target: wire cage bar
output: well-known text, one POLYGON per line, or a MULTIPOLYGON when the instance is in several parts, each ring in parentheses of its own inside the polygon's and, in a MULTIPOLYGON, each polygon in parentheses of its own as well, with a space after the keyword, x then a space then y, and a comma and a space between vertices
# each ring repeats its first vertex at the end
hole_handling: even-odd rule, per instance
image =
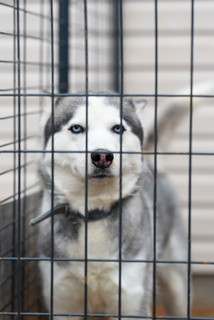
POLYGON ((59 32, 59 42, 60 40, 59 49, 59 92, 66 93, 69 91, 68 75, 69 61, 69 1, 67 0, 65 1, 61 1, 59 8, 60 23, 59 32))
MULTIPOLYGON (((213 149, 196 147, 195 139, 212 141, 214 132, 195 131, 194 104, 195 99, 202 98, 208 103, 213 101, 214 95, 212 91, 205 94, 194 90, 197 77, 212 79, 213 59, 207 63, 197 62, 197 45, 198 37, 212 38, 212 27, 198 27, 202 0, 179 1, 175 0, 173 4, 166 0, 143 1, 135 0, 84 0, 80 1, 72 0, 41 0, 36 3, 32 0, 0 1, 0 7, 5 16, 0 23, 0 36, 6 48, 0 56, 0 64, 7 77, 0 81, 0 101, 4 107, 0 118, 2 125, 0 148, 3 164, 0 174, 2 181, 2 195, 0 201, 0 319, 53 319, 57 316, 66 317, 96 318, 177 319, 205 319, 214 320, 214 314, 197 316, 190 310, 193 293, 191 281, 191 272, 201 267, 207 267, 209 277, 213 277, 214 269, 214 255, 209 252, 207 261, 194 254, 196 247, 194 241, 196 224, 194 215, 197 210, 213 211, 213 198, 207 196, 204 202, 195 198, 195 174, 213 175, 211 163, 214 154, 213 149), (90 152, 87 133, 85 151, 54 150, 54 105, 56 100, 65 97, 86 97, 86 133, 88 126, 88 98, 99 95, 120 98, 120 125, 122 125, 123 107, 124 99, 147 99, 152 108, 154 148, 140 152, 123 151, 121 133, 119 154, 120 170, 119 227, 118 231, 119 251, 118 259, 91 259, 88 255, 88 156, 90 152), (54 256, 54 215, 51 216, 51 257, 40 257, 36 249, 38 229, 29 227, 30 220, 38 214, 42 195, 36 172, 35 158, 47 153, 51 155, 51 189, 52 199, 49 207, 54 210, 54 159, 58 153, 85 153, 85 179, 85 259, 58 258, 54 256), (123 222, 122 207, 122 170, 123 158, 125 154, 143 155, 151 160, 154 169, 153 210, 153 259, 145 260, 123 259, 122 252, 123 222), (86 279, 84 285, 84 312, 80 314, 54 313, 54 262, 84 262, 84 279, 88 278, 88 266, 90 262, 118 264, 118 314, 88 313, 88 285, 86 279), (157 172, 159 168, 160 159, 165 159, 171 176, 185 172, 185 197, 182 193, 182 208, 186 211, 185 219, 188 236, 188 245, 187 260, 177 261, 161 260, 157 259, 157 172), (152 280, 153 286, 151 316, 139 315, 127 315, 122 313, 122 283, 123 265, 132 263, 151 264, 153 269, 152 280), (160 312, 158 294, 158 281, 156 272, 158 265, 166 266, 169 264, 185 265, 187 274, 187 304, 186 317, 173 317, 160 312), (185 135, 187 147, 178 151, 159 149, 158 118, 163 98, 168 99, 189 99, 189 121, 186 125, 186 134, 180 131, 180 136, 185 135), (162 50, 163 42, 169 40, 170 36, 188 39, 188 64, 172 65, 164 60, 162 50), (52 140, 52 150, 47 151, 37 143, 40 135, 39 122, 45 102, 51 104, 52 140), (46 310, 43 304, 39 281, 38 264, 41 260, 50 264, 50 311, 46 310), (182 13, 188 11, 188 28, 170 30, 161 26, 168 23, 165 14, 172 9, 174 4, 182 13), (188 76, 188 93, 178 94, 164 77, 172 69, 176 76, 177 69, 188 76), (153 56, 152 63, 144 63, 144 57, 139 57, 131 50, 140 51, 144 40, 153 50, 145 60, 153 56), (209 160, 209 167, 206 172, 206 165, 195 165, 196 159, 209 160), (136 82, 136 88, 132 87, 133 77, 136 82), (181 170, 178 164, 185 161, 181 170), (142 24, 136 23, 140 16, 142 24), (148 10, 148 17, 145 16, 144 10, 148 10), (160 79, 166 82, 164 88, 160 79), (167 12, 167 3, 171 3, 167 12)), ((202 241, 213 245, 213 235, 209 234, 209 239, 201 232, 202 241)), ((207 10, 214 11, 214 2, 206 0, 207 10)))

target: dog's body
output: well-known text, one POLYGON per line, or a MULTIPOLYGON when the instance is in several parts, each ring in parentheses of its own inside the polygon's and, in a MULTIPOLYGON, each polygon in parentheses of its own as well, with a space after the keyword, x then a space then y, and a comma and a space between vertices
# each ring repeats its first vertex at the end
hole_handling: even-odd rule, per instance
MULTIPOLYGON (((52 181, 54 177, 54 206, 66 203, 69 208, 69 215, 61 214, 54 215, 54 236, 52 240, 51 220, 47 219, 39 224, 39 255, 45 257, 51 257, 51 247, 55 259, 53 273, 53 312, 59 314, 63 313, 84 314, 85 288, 87 283, 87 313, 118 315, 119 298, 121 301, 121 315, 148 316, 150 312, 153 290, 154 228, 154 174, 147 164, 141 152, 144 138, 144 129, 140 120, 143 101, 138 105, 127 100, 123 101, 122 121, 121 118, 120 99, 111 97, 89 96, 86 122, 86 101, 85 97, 73 98, 62 98, 57 101, 54 111, 54 128, 50 114, 45 117, 43 130, 44 136, 43 142, 45 150, 52 150, 52 133, 54 133, 54 150, 63 152, 45 153, 40 160, 40 173, 44 186, 44 192, 42 204, 42 213, 49 211, 51 207, 52 181), (87 279, 85 265, 85 245, 87 239, 87 279), (87 234, 85 228, 85 211, 88 215, 87 234), (94 220, 90 218, 95 211, 98 216, 94 220), (120 273, 119 271, 119 256, 122 260, 120 273)), ((156 260, 187 261, 186 237, 182 227, 176 195, 171 186, 162 174, 157 174, 156 185, 156 260)), ((187 265, 180 263, 157 263, 157 275, 164 290, 163 298, 170 315, 185 315, 187 308, 187 265)), ((43 294, 46 306, 50 311, 51 287, 50 261, 39 262, 42 278, 43 294)), ((59 315, 56 319, 70 319, 59 315)))

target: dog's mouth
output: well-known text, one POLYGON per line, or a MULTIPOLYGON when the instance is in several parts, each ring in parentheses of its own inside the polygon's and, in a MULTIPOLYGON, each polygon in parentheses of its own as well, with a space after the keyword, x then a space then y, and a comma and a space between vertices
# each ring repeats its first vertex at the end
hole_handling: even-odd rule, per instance
POLYGON ((105 169, 95 168, 94 167, 93 171, 88 174, 89 179, 94 182, 97 183, 102 182, 106 182, 111 179, 115 177, 115 175, 111 172, 113 171, 108 169, 110 168, 105 169))

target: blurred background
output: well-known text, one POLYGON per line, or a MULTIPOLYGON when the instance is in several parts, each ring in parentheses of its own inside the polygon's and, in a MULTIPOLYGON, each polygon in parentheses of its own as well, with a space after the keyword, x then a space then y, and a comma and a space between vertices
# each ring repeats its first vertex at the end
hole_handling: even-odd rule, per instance
MULTIPOLYGON (((39 190, 35 161, 38 154, 39 117, 46 93, 74 93, 85 89, 86 81, 86 71, 88 66, 88 84, 90 90, 112 90, 119 93, 123 84, 123 94, 135 98, 144 96, 148 102, 147 111, 152 122, 154 117, 155 95, 155 82, 157 77, 158 85, 158 111, 174 95, 178 95, 184 87, 186 94, 190 94, 191 72, 191 61, 193 65, 193 93, 203 96, 203 91, 194 89, 198 83, 214 83, 214 0, 157 0, 157 20, 155 20, 155 1, 147 0, 122 0, 122 10, 117 0, 87 0, 87 20, 85 13, 84 0, 70 0, 53 1, 52 14, 49 0, 19 0, 2 0, 0 4, 0 39, 1 43, 0 58, 0 103, 1 107, 0 124, 0 181, 1 185, 0 234, 1 257, 16 256, 17 241, 14 236, 17 232, 17 219, 21 217, 23 225, 22 242, 22 255, 33 255, 25 241, 33 238, 32 233, 24 222, 27 211, 34 215, 39 200, 34 196, 39 190), (22 199, 22 213, 17 217, 15 207, 18 198, 22 199), (193 61, 191 59, 191 49, 193 49, 193 61), (157 38, 158 42, 157 52, 155 42, 157 38), (194 20, 194 28, 192 28, 192 16, 194 20)), ((214 317, 213 303, 214 299, 214 141, 214 92, 210 89, 193 115, 192 150, 192 207, 191 214, 192 236, 192 268, 194 283, 194 304, 197 315, 214 317)), ((187 116, 178 127, 173 138, 163 151, 160 146, 157 151, 170 152, 177 154, 157 155, 158 168, 166 172, 179 194, 181 202, 183 219, 187 230, 189 213, 189 158, 188 154, 189 150, 189 116, 187 116)), ((15 297, 14 288, 16 267, 7 260, 0 262, 0 267, 2 295, 0 305, 3 311, 12 310, 15 297)), ((32 269, 32 261, 23 266, 23 274, 32 269)), ((151 163, 155 156, 150 155, 151 163)))

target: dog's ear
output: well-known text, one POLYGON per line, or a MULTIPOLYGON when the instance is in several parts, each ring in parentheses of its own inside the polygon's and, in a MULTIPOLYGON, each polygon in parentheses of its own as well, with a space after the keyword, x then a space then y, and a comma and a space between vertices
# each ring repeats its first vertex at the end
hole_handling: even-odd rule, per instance
POLYGON ((133 99, 129 99, 128 102, 133 106, 136 113, 138 119, 143 130, 144 136, 144 142, 147 136, 147 131, 145 117, 144 111, 145 109, 146 104, 147 106, 147 101, 144 99, 139 99, 135 100, 133 99))
POLYGON ((144 116, 143 112, 147 103, 148 102, 144 99, 138 99, 136 100, 132 99, 128 99, 129 102, 134 108, 138 118, 139 119, 142 126, 144 127, 144 116))
POLYGON ((136 100, 132 100, 132 104, 134 105, 136 112, 136 113, 138 117, 141 122, 143 121, 143 112, 145 107, 147 103, 148 102, 144 99, 140 99, 136 100))

